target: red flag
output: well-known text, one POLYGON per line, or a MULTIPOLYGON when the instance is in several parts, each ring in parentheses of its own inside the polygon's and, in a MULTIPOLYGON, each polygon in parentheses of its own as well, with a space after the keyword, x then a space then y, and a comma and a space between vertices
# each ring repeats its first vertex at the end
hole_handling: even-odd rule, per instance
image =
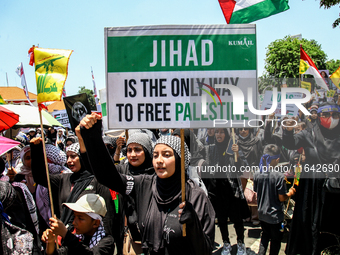
POLYGON ((328 90, 328 87, 321 75, 318 69, 314 63, 300 45, 300 62, 299 73, 302 74, 309 74, 314 76, 315 80, 317 85, 327 90, 328 90))

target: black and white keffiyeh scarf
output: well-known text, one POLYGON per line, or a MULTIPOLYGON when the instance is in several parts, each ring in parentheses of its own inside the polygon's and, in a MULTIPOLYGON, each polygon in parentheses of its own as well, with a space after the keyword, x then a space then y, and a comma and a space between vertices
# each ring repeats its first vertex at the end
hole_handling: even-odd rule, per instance
MULTIPOLYGON (((101 239, 105 237, 106 234, 103 226, 102 221, 97 230, 92 237, 89 243, 89 248, 92 248, 98 244, 101 239)), ((79 235, 75 234, 81 241, 83 241, 85 240, 85 236, 82 234, 79 235)))
MULTIPOLYGON (((46 144, 46 156, 48 160, 48 169, 50 174, 57 174, 71 172, 68 168, 64 166, 67 160, 66 153, 61 150, 57 147, 51 144, 46 144)), ((39 211, 42 217, 48 225, 50 216, 51 218, 50 201, 49 196, 47 188, 37 184, 36 193, 36 199, 37 203, 36 204, 39 211)))
POLYGON ((26 185, 26 184, 18 182, 14 182, 11 184, 15 187, 19 187, 22 191, 23 192, 30 216, 34 225, 37 234, 39 234, 39 223, 37 214, 37 210, 36 205, 34 201, 33 197, 28 188, 26 185))

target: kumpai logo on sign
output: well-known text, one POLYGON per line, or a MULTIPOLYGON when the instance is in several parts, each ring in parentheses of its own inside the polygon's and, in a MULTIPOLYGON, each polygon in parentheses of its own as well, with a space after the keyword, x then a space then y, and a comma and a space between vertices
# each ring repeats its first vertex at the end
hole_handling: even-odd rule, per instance
POLYGON ((247 48, 253 46, 254 46, 254 44, 252 40, 248 39, 245 37, 239 40, 228 41, 228 45, 231 46, 246 46, 247 48))

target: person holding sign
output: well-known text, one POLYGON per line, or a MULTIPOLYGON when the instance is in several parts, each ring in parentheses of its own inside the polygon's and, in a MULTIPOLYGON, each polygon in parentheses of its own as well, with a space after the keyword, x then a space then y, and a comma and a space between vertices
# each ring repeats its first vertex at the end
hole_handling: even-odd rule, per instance
MULTIPOLYGON (((142 174, 135 176, 120 174, 106 149, 101 137, 101 117, 95 113, 91 115, 87 115, 80 123, 81 135, 86 148, 81 148, 82 153, 86 151, 92 165, 96 166, 94 172, 98 181, 122 194, 133 197, 136 202, 136 211, 138 215, 138 225, 142 238, 142 245, 144 254, 182 254, 203 255, 212 254, 215 233, 214 218, 215 213, 211 204, 204 192, 190 179, 186 179, 186 201, 181 203, 181 139, 174 136, 165 136, 158 139, 153 149, 153 166, 155 170, 155 175, 142 174), (185 222, 187 235, 182 236, 182 226, 185 222)), ((185 166, 187 170, 190 160, 190 152, 185 144, 185 166)), ((133 149, 129 144, 127 149, 133 149)))

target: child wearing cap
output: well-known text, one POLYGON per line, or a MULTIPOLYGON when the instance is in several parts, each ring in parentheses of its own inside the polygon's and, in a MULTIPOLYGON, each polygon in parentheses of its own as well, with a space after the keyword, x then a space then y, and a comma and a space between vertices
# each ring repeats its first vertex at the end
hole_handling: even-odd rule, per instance
POLYGON ((106 234, 103 226, 102 219, 105 215, 107 211, 105 201, 102 197, 96 194, 86 194, 77 200, 76 203, 66 203, 62 204, 73 210, 74 216, 73 224, 75 234, 71 233, 61 221, 55 217, 50 219, 50 229, 45 230, 42 236, 42 241, 46 243, 46 254, 102 254, 100 255, 109 254, 113 254, 114 250, 114 240, 112 236, 106 234), (62 237, 62 247, 56 250, 55 247, 55 242, 58 235, 62 237))

